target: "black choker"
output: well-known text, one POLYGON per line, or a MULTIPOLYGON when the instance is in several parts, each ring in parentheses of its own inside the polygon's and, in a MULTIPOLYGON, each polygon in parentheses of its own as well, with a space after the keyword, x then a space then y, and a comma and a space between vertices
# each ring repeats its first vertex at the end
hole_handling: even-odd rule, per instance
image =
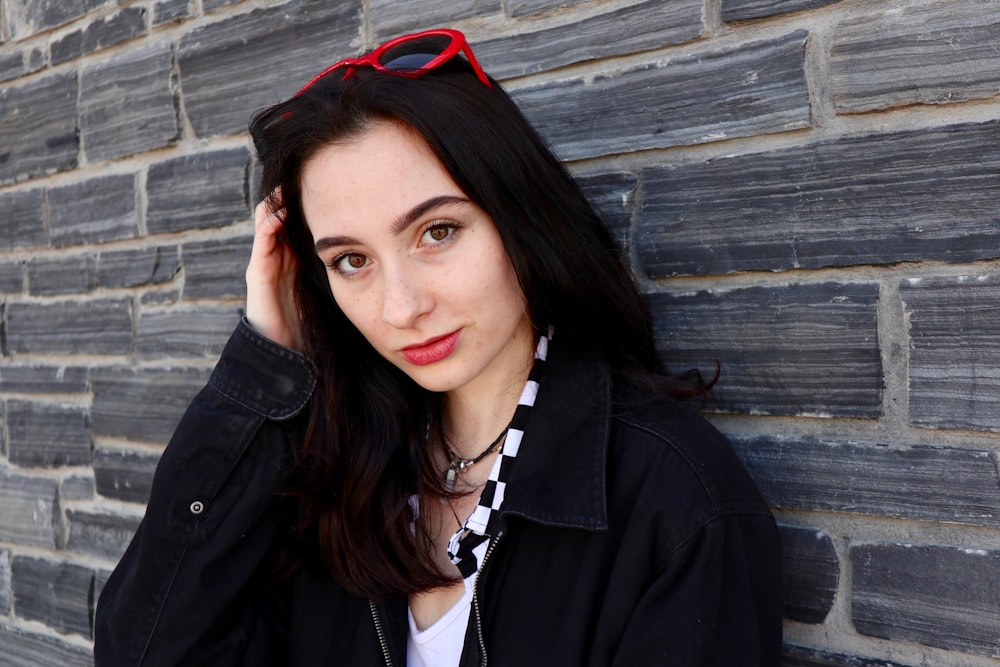
POLYGON ((445 473, 445 489, 449 492, 453 491, 455 480, 457 475, 462 474, 464 470, 474 465, 493 452, 505 437, 510 427, 509 423, 490 444, 487 448, 478 455, 473 458, 464 459, 456 456, 442 436, 443 448, 448 461, 448 468, 441 471, 445 473))

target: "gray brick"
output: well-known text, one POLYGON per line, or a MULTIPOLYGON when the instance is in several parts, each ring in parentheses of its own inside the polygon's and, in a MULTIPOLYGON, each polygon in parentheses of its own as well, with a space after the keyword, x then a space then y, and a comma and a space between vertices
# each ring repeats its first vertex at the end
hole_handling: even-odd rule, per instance
POLYGON ((783 560, 783 605, 785 617, 799 622, 815 624, 822 623, 830 611, 837 593, 840 572, 839 561, 831 539, 825 532, 811 528, 779 526, 783 560))
POLYGON ((11 552, 6 549, 0 549, 0 616, 5 616, 9 615, 11 611, 12 593, 11 568, 11 552))
POLYGON ((68 170, 77 166, 79 142, 77 135, 77 83, 75 73, 65 72, 45 77, 21 86, 8 85, 0 86, 0 183, 9 183, 17 179, 34 177, 51 172, 68 170))
POLYGON ((854 113, 917 104, 942 104, 974 99, 992 99, 1000 88, 1000 55, 994 47, 1000 37, 1000 8, 994 2, 953 0, 900 9, 894 8, 880 13, 854 17, 839 24, 834 34, 830 63, 830 83, 833 100, 839 113, 854 113))
POLYGON ((79 645, 67 642, 47 634, 36 634, 9 624, 0 622, 0 646, 3 646, 4 667, 93 667, 92 650, 79 645))
POLYGON ((243 297, 246 291, 244 275, 249 258, 252 239, 244 238, 184 245, 182 252, 185 277, 184 296, 189 299, 235 297, 243 297))
POLYGON ((1000 155, 992 148, 1000 142, 1000 125, 991 122, 885 134, 848 137, 770 153, 718 158, 705 163, 651 168, 640 173, 645 197, 635 226, 641 267, 651 276, 734 272, 742 270, 782 270, 934 260, 955 264, 1000 256, 1000 228, 996 202, 1000 192, 1000 155))
POLYGON ((250 176, 251 186, 250 191, 252 195, 252 200, 255 204, 263 198, 261 194, 262 170, 262 166, 258 160, 253 160, 251 164, 250 176))
POLYGON ((99 255, 97 270, 97 283, 99 287, 136 287, 169 283, 180 270, 180 260, 177 248, 170 246, 154 246, 128 250, 103 252, 99 255))
POLYGON ((157 369, 105 368, 92 370, 93 400, 91 415, 94 434, 140 442, 167 443, 188 404, 207 381, 211 371, 197 368, 162 370, 157 369))
POLYGON ((93 591, 94 571, 90 568, 64 562, 58 562, 28 557, 16 556, 13 560, 12 567, 14 600, 17 616, 23 619, 42 622, 62 634, 75 633, 89 638, 91 634, 91 603, 93 591))
MULTIPOLYGON (((88 412, 85 407, 27 400, 10 399, 7 404, 7 426, 9 434, 10 456, 11 462, 30 467, 90 464, 90 425, 88 412)), ((43 386, 53 389, 65 388, 65 384, 61 382, 63 369, 37 368, 43 374, 56 370, 59 382, 46 382, 39 376, 31 388, 37 390, 43 386)), ((25 388, 25 384, 3 382, 4 389, 25 388)), ((74 376, 84 376, 86 369, 78 368, 69 370, 74 376)))
POLYGON ((986 451, 940 447, 894 445, 890 446, 855 442, 835 442, 810 438, 769 436, 750 439, 733 438, 734 446, 771 505, 788 509, 804 509, 995 527, 1000 519, 1000 487, 994 455, 986 451))
POLYGON ((48 238, 45 228, 44 191, 40 189, 35 190, 6 192, 0 193, 0 210, 5 211, 0 221, 0 249, 30 248, 48 245, 48 238))
POLYGON ((47 66, 47 49, 40 46, 38 47, 29 49, 27 52, 27 67, 26 74, 39 71, 47 66))
POLYGON ((1000 431, 1000 373, 997 369, 1000 358, 998 347, 1000 319, 1000 276, 931 278, 905 281, 900 285, 900 294, 909 323, 910 345, 909 379, 911 423, 921 427, 1000 431))
POLYGON ((510 0, 507 7, 507 11, 510 16, 518 18, 546 12, 553 9, 571 7, 582 3, 586 0, 510 0))
POLYGON ((155 26, 189 17, 191 14, 190 4, 189 0, 164 0, 154 4, 152 23, 155 26))
POLYGON ((94 471, 97 493, 108 498, 145 504, 148 500, 156 466, 160 458, 159 454, 146 451, 99 448, 94 453, 94 471))
POLYGON ((95 595, 94 593, 95 600, 100 598, 100 594, 107 582, 112 572, 109 570, 97 570, 95 578, 95 595))
POLYGON ((50 47, 52 65, 64 62, 88 53, 103 49, 142 35, 146 32, 146 7, 127 7, 112 15, 94 20, 80 30, 74 31, 53 42, 50 47))
POLYGON ((138 323, 136 352, 142 360, 168 357, 184 357, 206 359, 217 359, 243 313, 239 307, 217 308, 219 309, 189 311, 172 309, 156 312, 143 312, 138 323))
POLYGON ((147 225, 149 233, 154 234, 224 226, 251 218, 248 188, 250 153, 246 148, 230 150, 196 154, 159 163, 150 167, 147 180, 148 203, 147 208, 147 225))
POLYGON ((561 27, 517 34, 497 39, 477 41, 472 45, 481 64, 493 77, 500 78, 524 75, 599 58, 632 53, 690 41, 699 37, 703 29, 702 18, 702 0, 674 0, 668 3, 657 0, 647 0, 636 5, 616 8, 601 14, 575 22, 571 30, 561 27))
POLYGON ((162 290, 147 292, 143 294, 140 300, 141 306, 161 306, 175 304, 180 300, 181 296, 178 289, 171 288, 162 290))
POLYGON ((123 554, 139 525, 140 519, 115 514, 74 510, 68 510, 69 535, 67 547, 70 551, 104 558, 117 561, 123 554))
POLYGON ((131 301, 127 299, 100 299, 89 301, 71 301, 41 304, 33 303, 12 303, 7 306, 7 344, 13 353, 94 354, 124 355, 131 352, 132 332, 131 301))
POLYGON ((202 0, 203 7, 205 12, 210 12, 223 7, 241 2, 243 0, 202 0))
POLYGON ((48 192, 50 223, 50 232, 53 244, 61 246, 89 243, 99 243, 135 237, 138 233, 138 215, 136 207, 135 177, 129 174, 93 178, 77 183, 52 189, 48 192))
POLYGON ((95 481, 93 477, 80 475, 74 475, 72 476, 63 478, 60 482, 58 492, 60 501, 82 501, 93 500, 96 492, 95 481))
POLYGON ((637 175, 626 172, 619 172, 578 178, 578 181, 585 194, 597 210, 620 246, 624 248, 629 245, 629 228, 635 208, 635 197, 638 180, 637 175))
POLYGON ((114 159, 170 145, 181 137, 177 114, 170 44, 165 44, 137 51, 131 51, 107 61, 85 67, 81 76, 80 126, 84 151, 91 162, 114 159))
POLYGON ((0 54, 0 82, 8 81, 23 76, 26 72, 24 60, 25 56, 23 51, 14 51, 9 53, 0 54))
POLYGON ((871 659, 834 653, 818 649, 795 646, 786 643, 783 648, 783 659, 780 667, 908 667, 900 663, 880 659, 871 659))
POLYGON ((881 543, 855 546, 850 551, 853 568, 852 620, 857 631, 866 635, 1000 658, 1000 646, 996 639, 1000 632, 1000 551, 932 546, 881 543))
POLYGON ((88 415, 85 409, 77 407, 67 407, 30 401, 8 400, 6 414, 8 434, 9 459, 12 463, 26 467, 50 467, 84 465, 91 462, 91 446, 88 415))
POLYGON ((714 405, 726 411, 757 414, 876 418, 881 415, 882 371, 876 324, 878 286, 873 283, 821 283, 705 292, 688 295, 654 294, 649 297, 658 346, 669 368, 678 373, 695 366, 710 375, 714 373, 717 360, 721 365, 721 378, 712 393, 714 405))
POLYGON ((96 257, 89 254, 49 259, 33 259, 27 264, 29 292, 33 295, 54 295, 88 293, 96 287, 96 257))
POLYGON ((736 49, 701 53, 671 60, 665 64, 648 63, 611 74, 595 76, 589 84, 581 78, 537 85, 513 91, 513 96, 527 116, 563 159, 573 160, 632 151, 702 143, 810 127, 810 107, 804 69, 806 32, 798 31, 779 39, 744 45, 736 49))
POLYGON ((57 513, 56 500, 57 483, 51 479, 19 475, 0 468, 0 541, 14 544, 52 549, 56 547, 57 538, 54 525, 57 513))
POLYGON ((12 37, 18 40, 70 22, 85 15, 89 12, 102 6, 108 4, 109 0, 7 0, 9 29, 12 37))
POLYGON ((726 22, 763 18, 793 12, 818 8, 840 1, 838 0, 722 0, 721 11, 722 20, 726 22))
POLYGON ((55 64, 61 63, 79 57, 84 53, 83 42, 83 30, 76 30, 55 41, 51 44, 49 49, 51 61, 55 64))
POLYGON ((0 262, 0 294, 5 293, 9 294, 22 293, 24 289, 24 262, 19 261, 15 262, 0 262))
POLYGON ((7 363, 0 367, 0 391, 9 393, 50 394, 76 394, 89 391, 87 369, 80 367, 33 365, 20 366, 7 363))
POLYGON ((186 112, 197 135, 201 137, 242 132, 246 130, 251 110, 263 108, 290 96, 316 73, 343 55, 360 33, 362 15, 361 6, 355 3, 328 3, 315 0, 255 11, 225 19, 193 31, 181 38, 178 55, 186 112))
POLYGON ((438 25, 448 25, 459 19, 498 14, 502 12, 501 0, 421 0, 419 10, 415 11, 412 3, 398 2, 398 0, 369 0, 369 17, 379 41, 390 36, 438 25))

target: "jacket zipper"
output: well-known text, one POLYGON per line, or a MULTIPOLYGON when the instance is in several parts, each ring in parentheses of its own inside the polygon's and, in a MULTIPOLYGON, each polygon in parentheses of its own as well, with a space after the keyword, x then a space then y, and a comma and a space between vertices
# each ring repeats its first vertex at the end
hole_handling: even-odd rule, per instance
POLYGON ((382 652, 385 662, 386 667, 393 667, 387 640, 385 636, 384 629, 375 602, 370 600, 369 605, 371 613, 377 633, 382 652))
MULTIPOLYGON (((502 537, 504 532, 500 532, 492 542, 484 556, 480 569, 480 573, 473 591, 473 604, 475 611, 479 646, 482 656, 481 667, 487 667, 488 662, 482 626, 482 619, 479 597, 479 584, 491 555, 502 537)), ((369 600, 369 606, 378 637, 386 667, 393 667, 384 630, 377 607, 374 601, 369 600)))
POLYGON ((473 605, 475 612, 479 645, 482 658, 481 663, 481 667, 487 667, 487 655, 482 625, 482 617, 479 596, 480 581, 485 573, 486 566, 493 552, 503 535, 503 531, 500 531, 488 547, 483 559, 473 592, 473 605))

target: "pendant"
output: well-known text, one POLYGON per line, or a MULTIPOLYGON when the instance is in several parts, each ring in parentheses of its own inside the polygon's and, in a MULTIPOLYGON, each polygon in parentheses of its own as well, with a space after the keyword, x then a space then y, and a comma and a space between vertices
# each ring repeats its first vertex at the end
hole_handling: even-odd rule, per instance
POLYGON ((449 467, 446 473, 445 480, 445 488, 446 492, 450 493, 453 491, 455 482, 456 472, 453 467, 449 467))

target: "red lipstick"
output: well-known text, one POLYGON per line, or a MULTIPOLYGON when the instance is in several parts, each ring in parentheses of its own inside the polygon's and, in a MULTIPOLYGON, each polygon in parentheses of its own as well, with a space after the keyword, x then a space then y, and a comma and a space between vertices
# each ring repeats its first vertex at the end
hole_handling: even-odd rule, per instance
POLYGON ((456 348, 460 335, 461 329, 445 335, 430 339, 419 344, 403 348, 401 352, 404 358, 410 363, 420 366, 426 365, 440 361, 448 357, 456 348))

